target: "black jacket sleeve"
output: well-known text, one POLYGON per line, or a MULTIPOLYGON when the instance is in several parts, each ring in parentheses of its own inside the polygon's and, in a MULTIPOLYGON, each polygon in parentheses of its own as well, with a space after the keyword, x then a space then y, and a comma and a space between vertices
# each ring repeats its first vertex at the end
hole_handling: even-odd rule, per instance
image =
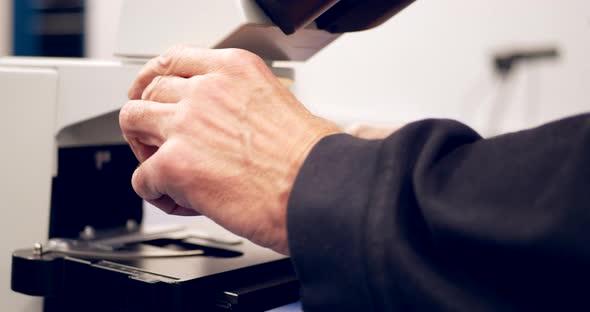
POLYGON ((288 227, 291 256, 302 285, 302 302, 307 311, 590 311, 590 113, 551 123, 535 129, 484 139, 465 125, 449 120, 425 120, 408 125, 385 140, 364 140, 341 134, 325 138, 315 146, 302 167, 289 200, 288 227))

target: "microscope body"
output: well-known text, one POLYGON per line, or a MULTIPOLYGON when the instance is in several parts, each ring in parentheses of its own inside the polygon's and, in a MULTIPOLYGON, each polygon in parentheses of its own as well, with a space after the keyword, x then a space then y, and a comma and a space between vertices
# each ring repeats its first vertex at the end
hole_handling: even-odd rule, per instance
MULTIPOLYGON (((0 89, 3 98, 0 135, 4 144, 2 161, 0 166, 3 204, 2 215, 2 235, 6 237, 0 247, 3 254, 11 254, 14 250, 28 246, 36 242, 44 242, 50 237, 76 237, 88 225, 103 228, 119 223, 125 224, 127 218, 140 220, 141 200, 133 194, 127 176, 136 163, 132 155, 126 146, 118 128, 117 110, 126 101, 126 89, 141 66, 112 62, 31 58, 2 58, 0 62, 0 89)), ((5 304, 15 311, 40 311, 41 301, 28 298, 11 291, 8 281, 0 287, 0 296, 5 304)), ((11 277, 10 261, 0 261, 1 276, 11 277)))

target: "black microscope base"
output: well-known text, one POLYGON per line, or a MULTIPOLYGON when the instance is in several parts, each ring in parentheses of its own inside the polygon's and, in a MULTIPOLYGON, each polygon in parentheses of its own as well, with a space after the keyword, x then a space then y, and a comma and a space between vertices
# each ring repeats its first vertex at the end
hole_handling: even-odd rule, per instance
POLYGON ((102 312, 107 311, 136 312, 165 311, 177 312, 200 311, 263 311, 282 306, 299 300, 299 285, 289 259, 266 249, 245 241, 238 245, 220 248, 205 242, 197 247, 207 251, 202 255, 179 257, 168 257, 124 260, 86 259, 52 251, 41 253, 33 249, 16 251, 12 258, 12 290, 29 295, 45 297, 45 312, 62 312, 79 311, 102 312))

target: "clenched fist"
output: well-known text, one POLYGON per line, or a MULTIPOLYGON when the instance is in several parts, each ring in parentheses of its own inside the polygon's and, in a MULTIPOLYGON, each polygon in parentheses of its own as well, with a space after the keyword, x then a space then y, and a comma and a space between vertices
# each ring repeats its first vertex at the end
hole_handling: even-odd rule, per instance
POLYGON ((141 164, 134 173, 132 183, 135 190, 141 197, 169 214, 184 215, 204 214, 229 230, 254 242, 282 253, 288 254, 286 219, 287 202, 298 171, 310 150, 321 138, 340 131, 335 125, 310 113, 272 73, 263 60, 249 52, 235 49, 217 50, 201 49, 179 46, 150 61, 138 76, 129 93, 130 101, 121 109, 120 122, 123 133, 141 164))

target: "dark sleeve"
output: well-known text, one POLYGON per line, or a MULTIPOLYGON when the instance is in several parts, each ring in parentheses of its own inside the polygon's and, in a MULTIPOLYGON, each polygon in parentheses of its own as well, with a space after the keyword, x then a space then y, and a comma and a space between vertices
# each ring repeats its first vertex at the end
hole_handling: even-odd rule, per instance
POLYGON ((448 120, 425 120, 408 125, 385 140, 364 140, 341 134, 325 138, 316 145, 306 160, 297 178, 288 206, 288 226, 291 257, 302 285, 302 302, 307 311, 590 311, 590 115, 586 114, 548 124, 538 128, 484 140, 464 124, 448 120))

